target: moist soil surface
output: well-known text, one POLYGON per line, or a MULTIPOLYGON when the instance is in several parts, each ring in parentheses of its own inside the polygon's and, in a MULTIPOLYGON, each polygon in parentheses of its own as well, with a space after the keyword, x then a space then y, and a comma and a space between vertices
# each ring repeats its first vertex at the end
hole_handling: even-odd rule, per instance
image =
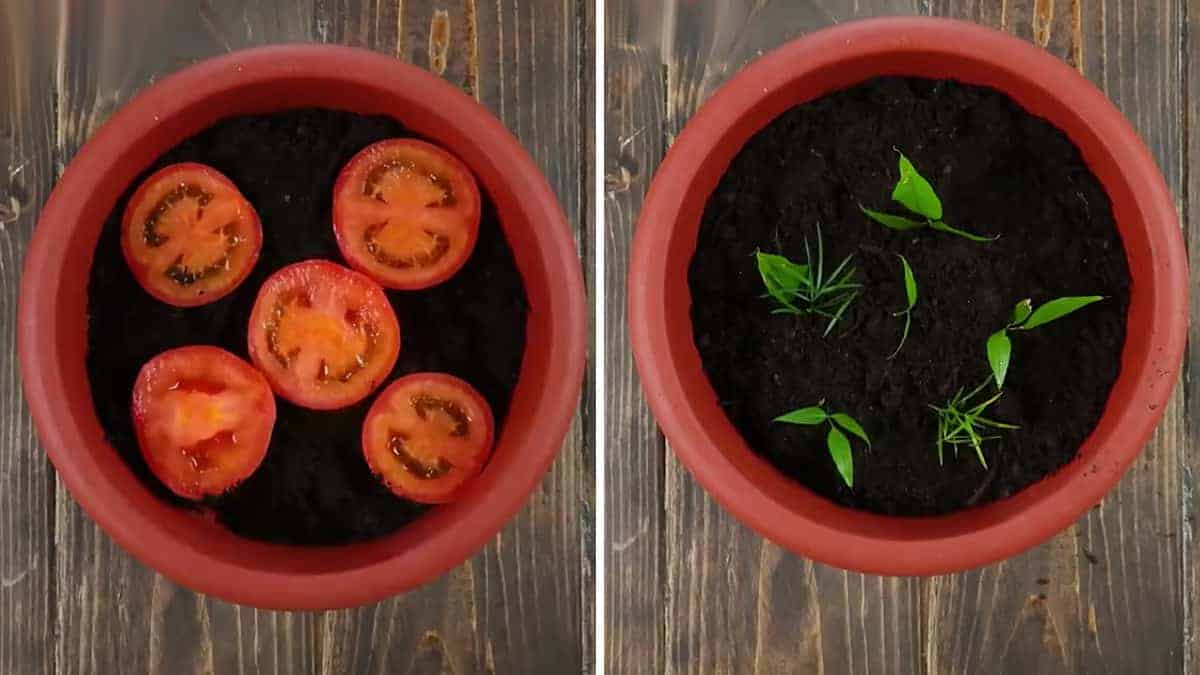
POLYGON ((887 514, 924 515, 951 512, 1008 496, 1070 462, 1099 419, 1116 378, 1126 330, 1129 272, 1107 195, 1066 135, 995 90, 948 81, 882 77, 798 106, 773 121, 746 144, 708 200, 689 272, 695 344, 725 413, 753 449, 788 476, 841 505, 887 514), (960 388, 972 389, 990 376, 985 347, 987 336, 1005 325, 1017 301, 1031 297, 1035 305, 1069 295, 1102 295, 1108 298, 1050 324, 1013 335, 1013 357, 1002 399, 990 409, 991 417, 1021 427, 985 444, 986 469, 970 448, 947 453, 940 467, 935 445, 937 421, 928 404, 943 405, 960 388), (820 225, 828 267, 851 254, 863 292, 827 337, 820 317, 774 314, 754 259, 756 248, 804 262, 804 238, 814 243, 820 225), (898 177, 897 150, 905 152, 942 198, 947 224, 999 239, 985 244, 930 230, 894 232, 864 217, 858 205, 903 215, 889 195, 898 177), (773 423, 776 416, 825 399, 827 408, 855 416, 872 436, 873 450, 854 440, 854 488, 844 486, 825 447, 826 428, 773 423), (900 341, 903 319, 892 315, 906 306, 898 253, 908 258, 920 290, 907 343, 893 359, 887 360, 900 341))
MULTIPOLYGON (((88 369, 96 411, 111 443, 140 478, 166 501, 209 511, 235 533, 256 539, 299 544, 334 544, 376 537, 398 529, 428 508, 394 496, 373 477, 363 459, 360 444, 361 426, 374 395, 354 407, 324 413, 295 406, 277 397, 277 419, 267 456, 255 474, 230 492, 197 505, 177 498, 155 479, 140 455, 129 411, 133 385, 141 365, 166 349, 195 344, 217 345, 247 360, 247 322, 260 285, 271 273, 293 262, 321 257, 344 265, 335 242, 331 222, 332 189, 338 172, 355 153, 377 140, 414 135, 393 119, 325 110, 301 110, 275 114, 230 118, 181 143, 154 163, 116 204, 101 233, 90 276, 88 369), (132 277, 120 250, 120 221, 126 203, 141 180, 165 165, 187 161, 209 164, 229 177, 256 208, 265 234, 261 257, 250 275, 229 297, 199 308, 177 309, 151 298, 132 277)), ((387 381, 412 372, 440 370, 470 382, 490 402, 499 428, 507 412, 523 354, 527 308, 524 287, 488 196, 484 194, 479 238, 471 258, 452 279, 434 288, 413 292, 387 292, 401 324, 402 345, 398 363, 387 381)))

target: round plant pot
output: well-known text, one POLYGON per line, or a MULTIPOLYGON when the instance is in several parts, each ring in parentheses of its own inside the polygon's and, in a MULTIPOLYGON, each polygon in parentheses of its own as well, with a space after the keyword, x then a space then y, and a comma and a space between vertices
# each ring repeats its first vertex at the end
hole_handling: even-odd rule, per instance
POLYGON ((581 268, 570 231, 549 185, 519 143, 486 109, 451 85, 422 70, 365 50, 313 45, 287 45, 236 52, 192 66, 147 88, 114 115, 91 139, 70 164, 44 208, 27 254, 20 292, 18 349, 25 390, 41 441, 72 496, 105 531, 138 559, 186 587, 236 602, 267 608, 310 609, 349 607, 381 599, 420 585, 457 565, 488 541, 523 504, 557 453, 577 405, 585 362, 586 320, 581 268), (509 413, 489 464, 463 499, 434 509, 389 536, 344 546, 304 547, 271 544, 244 539, 195 512, 172 506, 155 496, 108 443, 94 411, 85 361, 89 270, 103 222, 132 181, 165 151, 223 118, 305 107, 320 107, 395 117, 416 133, 447 148, 471 168, 493 201, 525 286, 529 304, 524 357, 509 413))
POLYGON ((1061 61, 1024 41, 973 24, 939 19, 891 18, 845 24, 798 39, 757 60, 726 84, 703 106, 678 137, 653 180, 636 233, 629 277, 629 324, 638 368, 648 401, 676 455, 719 503, 760 534, 800 555, 848 569, 890 575, 927 575, 963 570, 1011 556, 1047 540, 1080 517, 1113 487, 1145 444, 1162 415, 1180 370, 1188 319, 1187 260, 1173 202, 1155 162, 1129 123, 1097 89, 1061 61), (1129 263, 1132 283, 1121 369, 1101 419, 1072 462, 1015 495, 987 505, 935 518, 889 517, 837 506, 783 475, 751 450, 722 411, 693 341, 687 274, 706 200, 744 143, 773 119, 795 105, 882 75, 944 78, 993 87, 1065 132, 1108 192, 1129 263))

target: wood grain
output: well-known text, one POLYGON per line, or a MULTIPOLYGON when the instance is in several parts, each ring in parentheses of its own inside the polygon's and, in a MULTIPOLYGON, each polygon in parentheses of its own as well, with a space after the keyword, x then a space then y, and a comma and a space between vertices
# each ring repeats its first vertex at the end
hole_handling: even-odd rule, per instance
MULTIPOLYGON (((580 515, 591 511, 593 488, 582 417, 576 421, 556 465, 525 508, 482 553, 426 588, 366 609, 331 613, 320 621, 321 673, 584 673, 591 653, 592 611, 590 525, 580 515)), ((585 96, 590 94, 588 16, 579 2, 540 3, 512 2, 485 4, 466 0, 443 3, 320 2, 317 7, 322 40, 375 48, 432 69, 483 101, 519 137, 549 178, 579 235, 587 204, 584 189, 589 153, 585 96)))
POLYGON ((633 226, 655 166, 664 150, 662 57, 654 40, 662 19, 653 3, 609 2, 606 15, 605 194, 606 322, 604 340, 606 353, 604 393, 608 410, 605 465, 607 490, 606 513, 606 575, 604 581, 606 616, 605 663, 609 673, 660 673, 665 650, 663 606, 664 524, 663 501, 664 444, 641 394, 632 357, 626 319, 624 287, 633 226))
MULTIPOLYGON (((660 433, 624 422, 608 430, 610 527, 616 544, 638 522, 648 523, 637 541, 657 542, 615 562, 610 548, 607 655, 615 673, 1177 673, 1200 666, 1200 653, 1190 629, 1197 611, 1190 474, 1186 451, 1195 445, 1194 370, 1189 366, 1187 397, 1177 392, 1156 435, 1117 489, 1085 518, 1046 545, 1011 560, 969 573, 922 580, 890 579, 846 573, 798 558, 760 539, 718 507, 671 457, 665 460, 661 502, 648 492, 657 486, 644 478, 662 441, 660 433), (664 582, 661 587, 635 585, 642 579, 664 582)), ((1037 44, 1076 67, 1105 91, 1141 131, 1176 195, 1185 195, 1185 137, 1192 161, 1200 157, 1200 144, 1185 126, 1200 113, 1186 97, 1185 67, 1195 86, 1199 64, 1182 62, 1189 53, 1185 17, 1197 28, 1199 11, 1172 0, 943 0, 907 2, 814 0, 810 2, 728 0, 711 3, 669 2, 649 33, 639 23, 612 19, 630 16, 636 3, 609 3, 608 56, 637 53, 641 62, 609 75, 610 133, 625 122, 613 110, 655 120, 662 139, 606 148, 609 182, 630 188, 617 205, 609 198, 610 265, 625 263, 636 206, 662 153, 698 106, 719 84, 761 52, 804 32, 853 18, 900 13, 922 13, 963 18, 998 27, 1037 44), (661 102, 637 87, 662 72, 661 102), (624 165, 638 166, 643 179, 628 182, 624 165)), ((634 419, 645 412, 630 365, 610 360, 608 390, 614 419, 634 419)), ((610 346, 620 336, 624 297, 609 295, 610 346)))
MULTIPOLYGON (((1190 308, 1191 322, 1189 336, 1189 346, 1183 377, 1184 416, 1182 421, 1185 444, 1181 450, 1185 459, 1181 483, 1183 506, 1180 516, 1180 539, 1182 543, 1182 583, 1184 599, 1183 642, 1185 673, 1200 673, 1200 642, 1197 638, 1197 622, 1200 617, 1200 552, 1196 536, 1197 490, 1197 477, 1200 473, 1200 351, 1196 350, 1200 342, 1200 295, 1196 294, 1197 274, 1193 266, 1191 280, 1192 293, 1190 308)), ((1200 260, 1200 143, 1200 53, 1197 49, 1197 41, 1200 37, 1200 10, 1194 2, 1184 8, 1187 19, 1183 51, 1185 81, 1184 152, 1182 170, 1184 187, 1183 216, 1190 261, 1200 260)))
POLYGON ((15 344, 18 271, 38 210, 46 197, 44 186, 53 180, 53 163, 46 141, 50 136, 50 101, 46 85, 51 73, 49 60, 22 48, 19 37, 45 27, 28 7, 0 4, 0 101, 11 101, 16 105, 0 105, 0 280, 0 330, 4 339, 0 360, 0 513, 0 673, 48 673, 53 662, 54 580, 53 524, 54 520, 54 477, 35 438, 33 427, 19 388, 15 344))
MULTIPOLYGON (((205 598, 172 584, 130 558, 87 518, 55 478, 36 441, 19 393, 13 342, 9 337, 0 374, 0 673, 269 673, 289 675, 307 673, 580 673, 589 670, 592 628, 591 470, 586 417, 576 418, 561 457, 520 515, 479 555, 425 589, 369 607, 327 614, 256 611, 205 598)), ((182 12, 177 5, 96 0, 87 4, 62 0, 27 8, 0 6, 0 179, 0 326, 13 335, 19 264, 40 205, 67 161, 113 110, 156 77, 215 53, 271 42, 313 40, 366 46, 431 69, 491 106, 524 143, 550 180, 573 224, 585 215, 590 108, 588 32, 593 15, 575 0, 556 3, 445 1, 342 2, 273 0, 245 3, 202 1, 182 12), (128 40, 121 31, 139 25, 138 40, 128 40)))

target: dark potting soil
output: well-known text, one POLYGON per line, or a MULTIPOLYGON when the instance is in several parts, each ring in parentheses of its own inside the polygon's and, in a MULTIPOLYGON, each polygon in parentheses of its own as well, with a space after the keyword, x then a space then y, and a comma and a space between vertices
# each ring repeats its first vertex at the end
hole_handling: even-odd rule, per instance
POLYGON ((1008 496, 1071 461, 1101 415, 1117 373, 1125 335, 1130 275, 1107 195, 1066 135, 995 90, 948 81, 882 77, 799 106, 780 116, 746 143, 708 200, 689 273, 695 341, 708 376, 728 417, 752 448, 788 476, 838 503, 873 512, 912 515, 944 513, 1008 496), (1013 335, 1013 360, 1001 400, 990 409, 992 417, 1021 427, 985 444, 986 470, 970 449, 947 453, 941 467, 935 450, 936 418, 927 405, 945 403, 960 388, 972 389, 990 376, 985 347, 987 336, 1005 325, 1017 301, 1031 297, 1035 305, 1067 295, 1105 295, 1107 299, 1050 324, 1013 335), (827 323, 818 317, 774 314, 753 256, 757 248, 803 262, 805 237, 814 243, 819 224, 829 266, 852 254, 863 292, 828 337, 821 337, 827 323), (905 212, 889 198, 897 177, 897 148, 910 158, 943 199, 946 223, 1000 239, 984 244, 929 230, 894 232, 862 216, 858 204, 893 213, 905 212), (771 422, 780 414, 821 401, 860 420, 873 440, 873 450, 854 442, 854 488, 844 486, 825 447, 826 429, 771 422), (895 359, 887 360, 900 340, 903 320, 892 315, 906 306, 898 253, 906 256, 920 288, 908 340, 895 359))
MULTIPOLYGON (((276 114, 230 118, 187 140, 161 157, 118 201, 102 230, 90 276, 88 368, 95 407, 110 441, 139 477, 165 499, 185 507, 192 504, 176 497, 157 481, 140 456, 130 416, 131 389, 141 365, 166 349, 193 344, 215 344, 247 360, 247 321, 259 287, 271 273, 293 262, 319 257, 342 263, 331 226, 331 194, 337 173, 355 153, 377 140, 414 135, 393 119, 325 110, 300 110, 276 114), (249 277, 229 297, 205 306, 180 310, 153 299, 134 280, 121 253, 119 236, 121 215, 136 185, 156 169, 181 161, 205 162, 228 176, 255 207, 263 224, 264 240, 260 259, 249 277)), ((252 538, 298 544, 335 544, 384 535, 412 521, 427 508, 394 496, 371 475, 360 450, 361 425, 374 396, 353 407, 331 412, 310 411, 277 398, 278 414, 268 454, 255 474, 231 492, 200 505, 236 533, 252 538)), ((527 307, 523 284, 491 204, 485 193, 480 235, 472 256, 458 274, 444 284, 420 292, 387 292, 401 324, 402 349, 389 380, 414 371, 448 372, 471 383, 489 401, 499 425, 505 417, 523 356, 527 307)))

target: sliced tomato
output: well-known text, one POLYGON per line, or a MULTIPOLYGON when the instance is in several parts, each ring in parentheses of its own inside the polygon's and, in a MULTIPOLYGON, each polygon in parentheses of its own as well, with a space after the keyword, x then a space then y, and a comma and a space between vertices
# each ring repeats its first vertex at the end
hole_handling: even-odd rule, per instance
POLYGON ((159 300, 175 306, 188 307, 211 303, 232 292, 248 275, 258 259, 262 241, 262 228, 256 211, 229 179, 211 167, 195 163, 182 163, 168 166, 156 172, 140 185, 125 209, 122 228, 122 245, 125 257, 134 276, 146 291, 159 300))
POLYGON ((261 288, 251 314, 248 334, 250 358, 264 374, 276 393, 297 405, 320 410, 338 409, 357 403, 374 391, 394 367, 400 350, 400 328, 396 315, 381 287, 365 275, 325 260, 310 260, 284 267, 268 278, 261 288))
POLYGON ((163 352, 145 364, 136 379, 133 393, 132 416, 140 449, 151 470, 174 493, 193 500, 227 491, 251 475, 265 458, 276 416, 275 401, 266 379, 249 364, 231 353, 212 346, 189 346, 163 352))
POLYGON ((494 424, 491 409, 481 395, 462 379, 440 373, 416 373, 395 380, 374 402, 364 423, 362 435, 363 453, 370 468, 396 495, 422 503, 446 503, 458 498, 467 482, 481 471, 491 452, 494 424))
POLYGON ((338 244, 348 263, 388 288, 410 290, 426 288, 441 283, 455 274, 469 258, 477 239, 480 219, 480 194, 474 177, 462 162, 438 146, 411 139, 391 139, 372 144, 353 157, 340 173, 334 188, 333 225, 338 244))

